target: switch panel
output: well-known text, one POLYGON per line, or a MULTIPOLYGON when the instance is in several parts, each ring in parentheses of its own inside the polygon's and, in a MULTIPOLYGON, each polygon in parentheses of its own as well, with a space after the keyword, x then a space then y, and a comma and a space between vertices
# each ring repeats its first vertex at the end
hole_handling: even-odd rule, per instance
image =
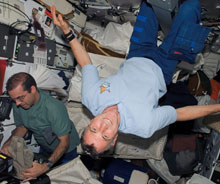
POLYGON ((67 20, 71 22, 74 24, 75 24, 81 28, 83 28, 85 25, 87 17, 85 14, 76 8, 73 7, 74 11, 74 16, 70 19, 67 20))
POLYGON ((56 55, 55 59, 54 64, 57 68, 70 68, 74 66, 74 57, 72 52, 71 49, 64 48, 59 46, 57 46, 56 49, 56 55))
POLYGON ((0 23, 0 28, 1 32, 0 37, 0 57, 12 58, 14 54, 15 43, 16 37, 15 35, 11 35, 9 32, 9 27, 7 25, 1 24, 0 23))
POLYGON ((32 63, 36 63, 45 65, 46 64, 50 66, 53 66, 54 64, 54 60, 56 53, 56 44, 53 40, 45 39, 46 43, 46 49, 48 49, 44 52, 37 52, 36 49, 35 40, 35 36, 31 34, 27 33, 22 35, 18 38, 17 47, 17 60, 32 63), (40 59, 41 58, 43 59, 41 62, 40 59), (44 60, 45 58, 45 61, 42 61, 44 60))
POLYGON ((18 61, 22 61, 32 63, 34 62, 33 54, 34 52, 34 40, 32 40, 30 36, 31 36, 30 34, 26 33, 18 37, 18 39, 16 49, 16 56, 18 61))

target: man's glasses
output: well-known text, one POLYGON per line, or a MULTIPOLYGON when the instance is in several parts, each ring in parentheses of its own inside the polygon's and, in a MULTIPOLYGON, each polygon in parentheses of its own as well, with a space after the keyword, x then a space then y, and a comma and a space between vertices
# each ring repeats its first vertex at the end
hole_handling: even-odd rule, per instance
POLYGON ((23 102, 27 94, 24 95, 20 96, 19 96, 16 98, 12 98, 12 100, 16 102, 17 101, 23 102))

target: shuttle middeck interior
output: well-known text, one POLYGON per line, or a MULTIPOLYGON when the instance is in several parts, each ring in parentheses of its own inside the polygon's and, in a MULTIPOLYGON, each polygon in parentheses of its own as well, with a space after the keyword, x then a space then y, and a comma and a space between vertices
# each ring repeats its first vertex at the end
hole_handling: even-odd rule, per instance
MULTIPOLYGON (((57 10, 67 21, 77 38, 88 53, 93 65, 98 69, 100 78, 106 77, 116 72, 125 60, 129 50, 130 40, 142 0, 14 0, 0 0, 0 7, 0 134, 0 149, 10 136, 15 127, 13 114, 12 101, 6 92, 6 82, 14 73, 23 72, 31 74, 37 82, 38 88, 58 99, 66 106, 70 119, 74 124, 80 137, 84 129, 93 117, 92 113, 82 104, 81 91, 82 71, 74 56, 68 43, 64 41, 61 30, 54 24, 51 16, 50 7, 55 4, 57 10), (33 26, 34 16, 37 18, 44 36, 43 45, 41 45, 41 39, 33 26)), ((81 183, 90 184, 166 184, 205 184, 220 183, 220 114, 216 114, 208 116, 187 122, 176 122, 157 131, 149 138, 142 138, 131 134, 119 133, 117 142, 115 146, 101 155, 99 159, 92 158, 84 153, 80 143, 77 147, 78 157, 64 164, 54 167, 49 171, 38 178, 24 183, 77 184, 81 183)), ((188 105, 203 105, 220 103, 220 80, 214 84, 210 81, 219 74, 220 78, 220 0, 200 0, 201 6, 201 21, 200 25, 209 27, 210 31, 201 52, 197 55, 195 64, 190 64, 182 60, 178 64, 172 79, 172 83, 169 87, 167 95, 171 99, 168 103, 175 103, 176 107, 182 107, 188 105), (216 98, 212 99, 214 93, 216 94, 216 98)), ((160 45, 164 38, 168 33, 173 20, 177 14, 180 6, 186 0, 143 0, 147 2, 154 11, 159 23, 158 38, 157 44, 160 45)), ((12 158, 0 153, 0 184, 11 183, 23 183, 14 174, 14 163, 12 158)), ((40 148, 30 130, 24 138, 26 147, 36 154, 40 152, 40 148)))

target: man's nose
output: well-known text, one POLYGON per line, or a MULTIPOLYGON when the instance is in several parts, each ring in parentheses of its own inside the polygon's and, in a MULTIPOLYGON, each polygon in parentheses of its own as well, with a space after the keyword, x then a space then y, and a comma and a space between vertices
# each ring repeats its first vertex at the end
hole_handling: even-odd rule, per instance
POLYGON ((100 131, 106 130, 108 128, 108 124, 104 122, 102 122, 100 127, 100 131))
POLYGON ((15 102, 17 107, 18 106, 22 103, 21 102, 20 100, 16 100, 15 102))

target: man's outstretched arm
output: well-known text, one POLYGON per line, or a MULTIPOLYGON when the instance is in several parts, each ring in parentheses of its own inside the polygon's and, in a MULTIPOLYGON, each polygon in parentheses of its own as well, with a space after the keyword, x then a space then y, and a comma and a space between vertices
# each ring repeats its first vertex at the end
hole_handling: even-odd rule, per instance
MULTIPOLYGON (((75 38, 69 42, 70 46, 77 61, 80 66, 82 67, 86 65, 91 64, 91 61, 88 54, 85 50, 83 46, 80 44, 76 38, 75 38)), ((70 31, 68 23, 64 20, 63 21, 63 17, 59 14, 60 15, 56 16, 56 10, 55 6, 52 6, 51 8, 52 16, 54 24, 58 26, 63 32, 65 34, 69 33, 70 31)))
POLYGON ((218 112, 220 112, 220 104, 215 104, 211 105, 202 105, 188 106, 176 109, 177 115, 177 121, 184 121, 196 119, 202 117, 218 112))

